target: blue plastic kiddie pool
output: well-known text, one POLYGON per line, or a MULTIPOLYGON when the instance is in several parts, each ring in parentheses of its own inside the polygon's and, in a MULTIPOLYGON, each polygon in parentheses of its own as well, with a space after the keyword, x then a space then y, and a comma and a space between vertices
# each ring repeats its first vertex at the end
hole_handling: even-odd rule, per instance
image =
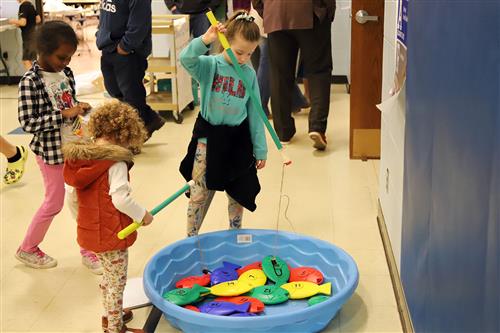
POLYGON ((248 333, 253 332, 297 333, 318 332, 325 328, 345 302, 351 297, 358 283, 358 271, 355 262, 345 251, 325 241, 297 234, 272 230, 241 229, 208 233, 178 241, 160 250, 147 264, 144 275, 144 288, 147 296, 173 326, 185 332, 213 333, 234 332, 248 333), (332 296, 326 301, 309 307, 306 300, 290 300, 279 305, 266 306, 265 312, 258 317, 230 317, 218 316, 191 311, 164 300, 162 296, 164 292, 174 289, 176 281, 188 276, 202 274, 202 269, 206 267, 211 270, 221 266, 224 260, 243 266, 261 260, 268 255, 274 255, 284 259, 291 267, 307 266, 316 268, 323 273, 325 282, 332 282, 332 296))

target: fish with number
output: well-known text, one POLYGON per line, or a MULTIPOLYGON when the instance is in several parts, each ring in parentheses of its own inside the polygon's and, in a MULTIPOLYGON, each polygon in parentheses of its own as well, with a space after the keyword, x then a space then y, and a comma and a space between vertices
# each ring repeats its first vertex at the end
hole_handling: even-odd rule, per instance
POLYGON ((163 298, 170 302, 180 306, 189 304, 193 303, 199 299, 204 294, 210 293, 210 289, 205 288, 196 284, 191 288, 181 288, 172 290, 167 292, 163 294, 163 298))
POLYGON ((242 304, 250 302, 250 307, 248 311, 252 313, 258 313, 264 311, 265 307, 264 303, 261 301, 255 298, 247 296, 237 296, 235 297, 219 297, 215 299, 215 301, 219 301, 230 302, 236 304, 242 304))
POLYGON ((320 285, 311 282, 303 281, 293 282, 282 285, 280 287, 288 291, 291 299, 300 299, 307 298, 313 296, 317 294, 331 295, 331 284, 330 282, 320 285))
POLYGON ((253 287, 249 283, 243 282, 239 282, 239 280, 232 280, 234 281, 229 281, 218 284, 210 287, 210 294, 218 296, 236 296, 244 294, 251 290, 253 287))
POLYGON ((237 270, 238 275, 240 276, 245 272, 252 269, 258 269, 262 270, 262 262, 258 261, 260 262, 255 262, 245 266, 237 270))
POLYGON ((263 285, 265 286, 256 287, 251 291, 250 296, 257 299, 261 301, 266 305, 270 305, 282 303, 289 299, 289 292, 286 290, 276 285, 263 285))
POLYGON ((211 286, 219 284, 223 282, 237 280, 238 276, 237 271, 241 266, 227 262, 223 261, 223 267, 220 267, 214 270, 211 275, 211 286))
POLYGON ((285 261, 284 261, 278 257, 274 256, 268 256, 263 259, 262 264, 262 268, 267 277, 277 285, 279 286, 288 282, 290 274, 289 268, 285 261))
POLYGON ((210 284, 210 274, 204 274, 200 276, 192 276, 184 278, 176 282, 176 288, 192 288, 194 284, 197 284, 201 286, 206 286, 210 284))
POLYGON ((212 302, 206 303, 200 306, 199 308, 202 313, 204 313, 223 316, 232 314, 238 312, 247 312, 250 306, 250 303, 238 304, 227 302, 220 302, 214 301, 212 302))
POLYGON ((264 285, 266 284, 267 278, 263 271, 258 269, 253 269, 245 272, 241 275, 239 276, 238 281, 240 283, 244 283, 248 284, 253 288, 264 285))
POLYGON ((318 270, 314 268, 310 267, 296 267, 298 268, 294 268, 290 269, 290 275, 289 282, 304 281, 313 282, 311 283, 320 284, 322 283, 324 278, 322 273, 318 270))

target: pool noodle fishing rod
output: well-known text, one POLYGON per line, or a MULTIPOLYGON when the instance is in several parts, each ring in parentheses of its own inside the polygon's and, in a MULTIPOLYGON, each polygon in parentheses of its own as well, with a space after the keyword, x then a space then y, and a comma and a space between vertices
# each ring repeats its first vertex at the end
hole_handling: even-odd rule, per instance
MULTIPOLYGON (((256 95, 253 90, 251 84, 246 80, 242 70, 231 48, 227 39, 223 33, 218 32, 218 37, 220 42, 222 46, 225 50, 231 60, 233 66, 245 88, 249 95, 252 102, 257 109, 259 115, 264 123, 272 138, 278 150, 281 154, 284 165, 289 165, 293 162, 284 154, 284 148, 279 139, 275 131, 269 121, 262 107, 260 99, 256 95)), ((217 26, 218 22, 211 10, 206 13, 206 14, 212 26, 217 26)))
MULTIPOLYGON (((191 186, 195 184, 194 180, 190 180, 181 188, 149 212, 154 216, 155 215, 184 193, 189 190, 191 186)), ((119 232, 118 231, 117 237, 123 240, 135 231, 142 226, 142 221, 133 221, 131 224, 119 232)))

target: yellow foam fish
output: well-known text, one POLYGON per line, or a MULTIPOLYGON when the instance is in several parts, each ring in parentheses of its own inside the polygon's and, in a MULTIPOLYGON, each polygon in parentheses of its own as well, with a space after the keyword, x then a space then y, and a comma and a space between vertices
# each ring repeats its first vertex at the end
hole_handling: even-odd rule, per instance
POLYGON ((253 288, 250 284, 238 281, 240 280, 232 280, 234 281, 229 281, 218 284, 213 286, 209 288, 212 295, 221 296, 238 296, 248 292, 253 288))
POLYGON ((253 288, 264 285, 266 284, 267 278, 263 270, 257 269, 251 269, 241 274, 237 281, 240 283, 248 284, 253 288))
POLYGON ((310 297, 320 293, 320 294, 331 295, 331 284, 330 282, 320 285, 315 284, 311 282, 303 281, 298 282, 291 282, 280 286, 289 292, 291 299, 301 299, 310 297))

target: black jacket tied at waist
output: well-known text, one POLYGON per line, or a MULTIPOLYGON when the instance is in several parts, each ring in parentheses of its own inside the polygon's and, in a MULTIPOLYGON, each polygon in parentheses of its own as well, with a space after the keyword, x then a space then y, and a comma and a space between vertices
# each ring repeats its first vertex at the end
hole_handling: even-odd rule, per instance
POLYGON ((248 210, 253 211, 256 209, 255 199, 260 190, 260 186, 257 175, 256 162, 253 152, 253 145, 251 140, 248 119, 245 119, 239 126, 216 125, 212 125, 199 115, 196 121, 193 131, 193 135, 188 148, 187 154, 181 163, 179 171, 187 181, 192 180, 192 173, 198 139, 201 138, 207 138, 207 157, 206 182, 208 190, 226 191, 226 193, 248 210))

